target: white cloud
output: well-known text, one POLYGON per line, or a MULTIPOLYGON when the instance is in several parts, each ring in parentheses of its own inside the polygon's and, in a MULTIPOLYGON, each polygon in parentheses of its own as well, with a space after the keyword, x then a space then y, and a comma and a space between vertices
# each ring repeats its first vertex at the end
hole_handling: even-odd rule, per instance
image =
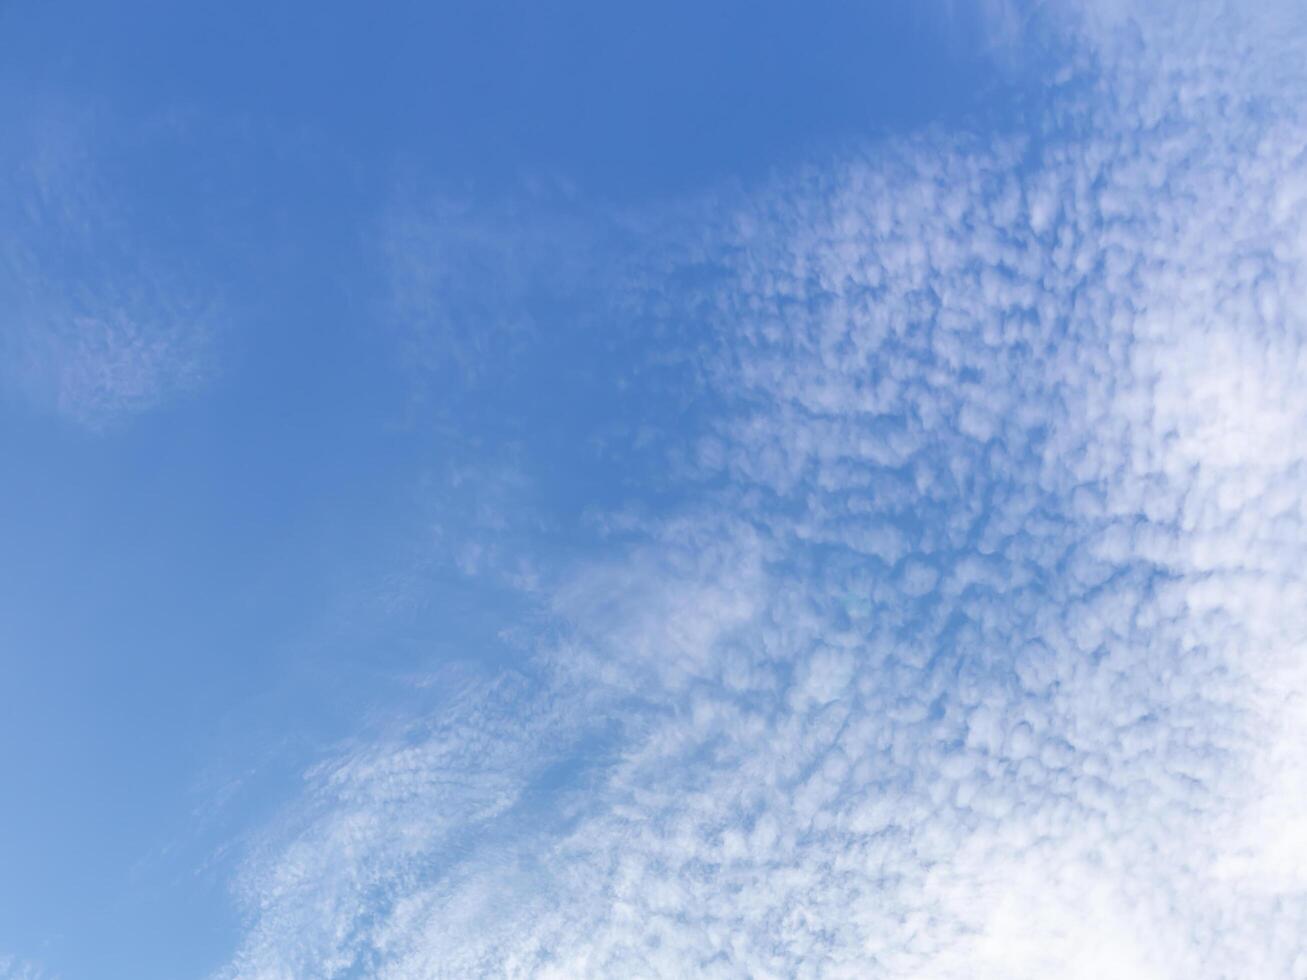
POLYGON ((32 962, 18 959, 12 956, 0 954, 0 980, 53 980, 53 976, 32 962))
POLYGON ((1069 12, 1063 28, 1085 61, 1049 109, 1061 119, 1037 144, 929 135, 777 181, 714 223, 696 258, 717 263, 721 276, 695 296, 660 299, 710 311, 716 333, 708 370, 722 409, 705 440, 700 502, 622 556, 584 568, 553 593, 558 635, 541 647, 538 686, 476 688, 418 738, 362 747, 310 777, 311 799, 295 824, 253 856, 243 886, 252 928, 228 976, 460 976, 1307 977, 1307 864, 1294 816, 1307 801, 1303 655, 1307 648, 1307 429, 1307 323, 1297 305, 1307 268, 1301 25, 1203 4, 1192 13, 1069 12))

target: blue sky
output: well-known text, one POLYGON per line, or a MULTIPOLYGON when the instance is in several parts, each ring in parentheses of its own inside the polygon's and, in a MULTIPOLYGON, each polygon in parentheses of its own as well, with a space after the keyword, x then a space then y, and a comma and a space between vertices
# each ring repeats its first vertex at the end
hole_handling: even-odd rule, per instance
POLYGON ((0 7, 0 691, 0 980, 323 977, 1307 977, 1307 746, 1307 318, 1307 22, 1295 3, 662 4, 399 4, 367 13, 346 5, 52 3, 0 7))

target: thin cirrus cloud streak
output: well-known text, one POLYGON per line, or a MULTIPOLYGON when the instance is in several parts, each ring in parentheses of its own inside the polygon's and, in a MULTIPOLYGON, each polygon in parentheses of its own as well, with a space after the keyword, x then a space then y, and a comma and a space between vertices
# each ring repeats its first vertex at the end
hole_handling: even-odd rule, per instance
POLYGON ((1296 819, 1307 793, 1307 669, 1307 492, 1307 324, 1299 307, 1307 263, 1307 123, 1302 114, 1303 24, 1204 3, 1185 13, 1049 13, 1077 55, 1037 143, 930 134, 776 181, 712 221, 715 231, 667 262, 710 263, 720 272, 691 299, 716 329, 707 374, 721 404, 694 451, 699 504, 645 527, 642 541, 549 586, 557 629, 541 642, 530 673, 467 681, 421 729, 349 751, 309 773, 306 797, 253 851, 237 884, 249 926, 223 977, 460 976, 1307 977, 1307 844, 1296 819))

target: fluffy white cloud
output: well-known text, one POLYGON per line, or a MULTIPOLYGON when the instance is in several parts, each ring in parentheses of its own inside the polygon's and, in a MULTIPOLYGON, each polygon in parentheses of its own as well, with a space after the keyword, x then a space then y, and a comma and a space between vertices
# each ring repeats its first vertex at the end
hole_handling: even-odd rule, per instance
POLYGON ((697 455, 698 503, 620 557, 579 570, 552 591, 558 630, 531 665, 540 675, 474 683, 434 726, 350 753, 310 777, 311 801, 251 859, 242 887, 252 924, 228 977, 352 976, 1307 977, 1307 852, 1297 816, 1306 802, 1307 619, 1307 323, 1299 306, 1307 268, 1307 144, 1302 23, 1205 4, 1186 12, 1054 11, 1077 60, 1036 139, 991 142, 934 134, 779 180, 724 215, 684 260, 712 263, 720 274, 688 301, 715 326, 706 368, 721 408, 697 455))

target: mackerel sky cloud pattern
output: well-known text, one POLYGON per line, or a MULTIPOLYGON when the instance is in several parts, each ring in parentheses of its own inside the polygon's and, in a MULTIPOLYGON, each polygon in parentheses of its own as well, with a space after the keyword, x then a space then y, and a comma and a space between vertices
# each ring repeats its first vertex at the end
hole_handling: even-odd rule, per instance
POLYGON ((1037 129, 994 138, 932 130, 778 176, 736 200, 694 213, 710 230, 688 243, 668 234, 658 279, 707 265, 709 283, 674 296, 647 282, 669 318, 705 311, 712 335, 698 346, 715 403, 683 472, 695 504, 642 524, 626 549, 561 575, 548 600, 559 632, 539 638, 532 669, 472 683, 404 741, 357 748, 310 776, 304 823, 249 862, 241 883, 252 926, 227 976, 464 976, 1307 977, 1307 842, 1298 816, 1307 793, 1304 699, 1307 338, 1302 312, 1307 206, 1301 15, 1203 5, 1192 11, 1044 11, 1023 41, 1054 39, 1072 54, 1037 129))
MULTIPOLYGON (((1307 40, 1307 9, 1296 3, 995 2, 883 17, 922 65, 885 84, 830 39, 843 20, 816 3, 811 38, 717 61, 716 21, 671 5, 665 30, 581 11, 559 31, 508 4, 491 48, 435 49, 449 13, 319 21, 165 20, 143 33, 140 74, 60 128, 46 102, 3 158, 12 204, 0 204, 0 431, 12 437, 16 488, 0 511, 15 558, 0 564, 0 654, 11 650, 14 719, 0 722, 0 775, 18 802, 0 844, 1 980, 92 975, 233 980, 573 977, 1307 980, 1307 40), (336 78, 338 48, 360 51, 358 100, 336 78), (860 85, 887 102, 876 126, 857 113, 860 85), (699 130, 704 162, 678 156, 686 126, 699 130), (157 104, 148 79, 177 78, 177 99, 157 104), (661 44, 680 58, 641 76, 661 44), (540 67, 556 47, 569 72, 540 67)), ((85 45, 61 49, 68 64, 100 64, 85 45)), ((759 24, 790 23, 763 3, 759 24)))

